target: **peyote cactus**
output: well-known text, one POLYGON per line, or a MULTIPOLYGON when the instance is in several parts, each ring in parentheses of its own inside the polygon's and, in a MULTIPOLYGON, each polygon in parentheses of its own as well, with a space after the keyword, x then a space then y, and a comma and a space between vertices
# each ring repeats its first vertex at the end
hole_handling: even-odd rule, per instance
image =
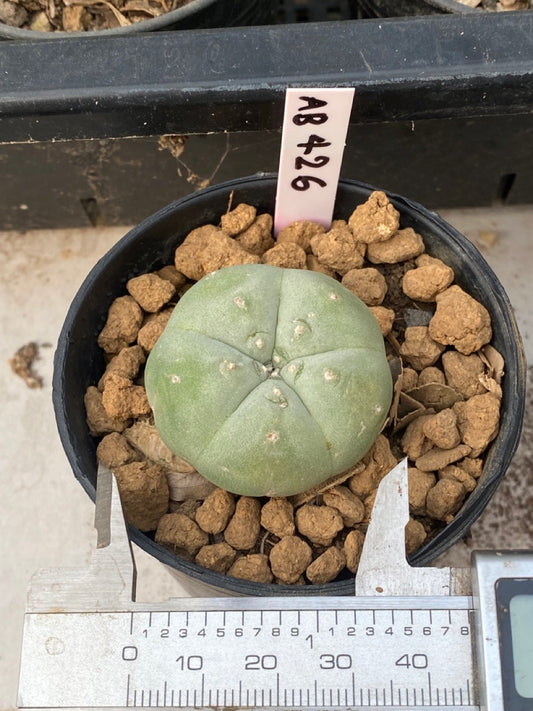
POLYGON ((251 496, 288 496, 305 490, 354 465, 370 448, 386 419, 392 395, 392 383, 381 333, 373 314, 356 296, 334 279, 318 272, 279 268, 260 264, 228 267, 207 275, 185 293, 177 305, 165 329, 148 358, 145 373, 146 390, 160 435, 170 449, 189 462, 212 483, 234 493, 251 496))

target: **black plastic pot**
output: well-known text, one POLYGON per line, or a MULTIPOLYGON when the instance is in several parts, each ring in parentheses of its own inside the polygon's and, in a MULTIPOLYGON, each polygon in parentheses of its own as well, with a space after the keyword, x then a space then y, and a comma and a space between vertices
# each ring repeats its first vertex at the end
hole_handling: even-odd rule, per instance
MULTIPOLYGON (((191 229, 206 223, 216 223, 226 210, 230 193, 234 192, 233 204, 244 202, 253 204, 261 211, 273 211, 276 187, 276 175, 240 179, 211 187, 168 205, 135 227, 98 262, 81 286, 68 312, 59 340, 55 358, 53 389, 53 400, 60 437, 75 475, 94 501, 96 476, 96 441, 91 437, 86 423, 83 399, 86 387, 97 382, 104 369, 103 355, 97 344, 97 336, 105 323, 108 309, 113 299, 124 294, 126 281, 132 277, 172 263, 174 250, 191 229)), ((411 557, 411 564, 422 565, 427 564, 461 538, 486 506, 511 461, 519 440, 524 410, 526 367, 521 340, 509 301, 498 279, 474 246, 463 236, 438 216, 406 198, 389 194, 391 201, 400 212, 402 228, 410 226, 422 235, 429 253, 442 259, 454 269, 457 283, 486 306, 491 315, 494 332, 493 344, 502 353, 506 364, 503 391, 502 417, 499 434, 490 447, 482 476, 477 486, 453 521, 411 557)), ((163 563, 196 580, 229 592, 251 595, 336 595, 353 594, 354 586, 353 576, 322 585, 294 586, 252 583, 212 572, 177 557, 155 543, 152 536, 129 527, 132 540, 163 563)), ((358 182, 343 180, 339 185, 334 217, 348 218, 356 205, 365 201, 374 188, 358 182)))
POLYGON ((81 32, 69 32, 63 31, 51 32, 23 29, 0 23, 0 39, 45 40, 61 39, 75 37, 90 37, 106 35, 126 35, 163 30, 179 30, 269 24, 275 22, 278 5, 278 0, 249 0, 237 2, 233 0, 191 0, 188 4, 159 16, 126 26, 104 30, 81 32))
POLYGON ((395 17, 417 15, 444 14, 448 13, 463 14, 481 13, 485 11, 478 7, 471 7, 455 0, 358 0, 361 9, 367 17, 395 17))

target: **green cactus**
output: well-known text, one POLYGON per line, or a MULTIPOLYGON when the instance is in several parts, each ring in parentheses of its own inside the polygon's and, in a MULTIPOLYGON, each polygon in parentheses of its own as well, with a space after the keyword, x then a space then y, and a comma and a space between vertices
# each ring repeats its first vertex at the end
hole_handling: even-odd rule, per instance
POLYGON ((370 449, 388 414, 392 393, 392 383, 381 333, 373 314, 356 296, 332 278, 317 272, 260 265, 229 266, 204 277, 182 297, 146 363, 145 386, 160 435, 170 450, 186 460, 214 484, 234 493, 252 496, 288 496, 303 491, 354 465, 370 449))

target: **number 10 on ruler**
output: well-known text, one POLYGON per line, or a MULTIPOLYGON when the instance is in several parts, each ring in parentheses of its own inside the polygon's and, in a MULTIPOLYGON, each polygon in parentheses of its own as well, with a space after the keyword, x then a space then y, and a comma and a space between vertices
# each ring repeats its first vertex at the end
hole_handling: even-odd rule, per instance
POLYGON ((338 88, 304 89, 288 88, 286 96, 277 191, 274 229, 276 233, 292 222, 298 220, 308 220, 330 227, 354 94, 354 88, 338 88))

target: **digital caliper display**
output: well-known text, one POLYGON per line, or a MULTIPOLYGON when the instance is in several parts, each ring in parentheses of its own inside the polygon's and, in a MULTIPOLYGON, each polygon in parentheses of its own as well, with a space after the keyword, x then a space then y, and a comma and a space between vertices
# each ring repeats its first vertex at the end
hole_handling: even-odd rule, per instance
POLYGON ((501 578, 496 583, 496 593, 502 675, 502 682, 505 707, 518 711, 533 711, 533 579, 523 579, 501 578))

